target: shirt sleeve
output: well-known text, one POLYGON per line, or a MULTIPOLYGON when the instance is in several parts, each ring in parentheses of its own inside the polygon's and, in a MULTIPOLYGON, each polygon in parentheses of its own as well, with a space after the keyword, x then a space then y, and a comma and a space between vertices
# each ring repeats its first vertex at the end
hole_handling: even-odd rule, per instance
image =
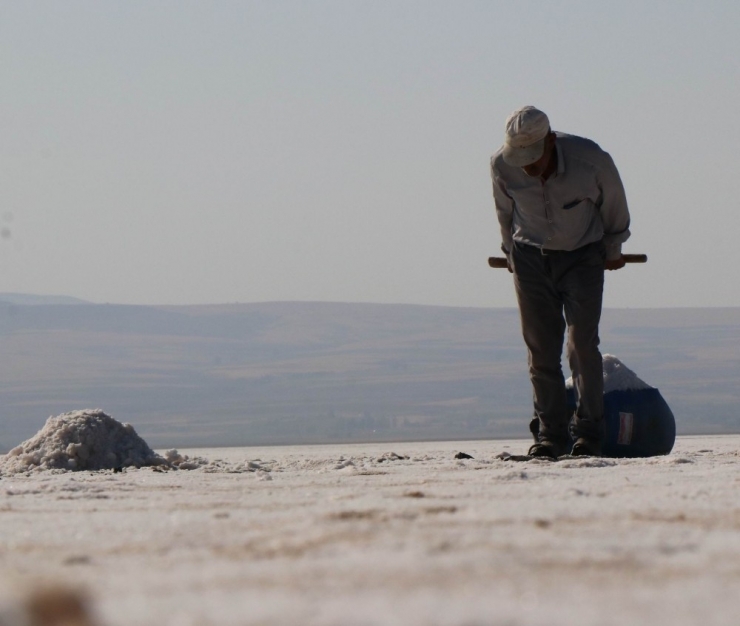
POLYGON ((598 174, 598 182, 601 192, 601 203, 599 208, 604 232, 604 242, 606 247, 607 259, 618 259, 621 254, 621 246, 629 237, 630 216, 624 188, 616 166, 609 154, 604 153, 605 158, 598 174))
POLYGON ((497 217, 500 225, 502 240, 502 249, 508 257, 513 246, 512 229, 514 205, 513 199, 507 194, 503 180, 497 174, 492 159, 491 164, 491 174, 493 186, 493 193, 497 217))

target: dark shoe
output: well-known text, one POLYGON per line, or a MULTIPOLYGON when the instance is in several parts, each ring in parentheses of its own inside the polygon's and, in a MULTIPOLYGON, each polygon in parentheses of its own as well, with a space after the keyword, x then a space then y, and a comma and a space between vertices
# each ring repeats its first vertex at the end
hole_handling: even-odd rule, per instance
POLYGON ((601 444, 599 442, 580 437, 574 443, 571 453, 572 456, 593 456, 597 457, 601 456, 602 448, 601 444))
POLYGON ((561 445, 546 440, 533 444, 528 451, 528 455, 532 457, 547 458, 556 459, 566 453, 565 448, 561 445))

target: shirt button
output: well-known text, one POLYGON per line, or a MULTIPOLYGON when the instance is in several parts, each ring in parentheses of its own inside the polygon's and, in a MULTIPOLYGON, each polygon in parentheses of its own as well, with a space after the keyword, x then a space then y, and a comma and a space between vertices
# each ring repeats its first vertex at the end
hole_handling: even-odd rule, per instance
POLYGON ((548 224, 549 222, 551 225, 552 221, 553 220, 548 220, 548 224))
POLYGON ((551 237, 546 238, 548 239, 549 242, 552 238, 553 237, 551 237))

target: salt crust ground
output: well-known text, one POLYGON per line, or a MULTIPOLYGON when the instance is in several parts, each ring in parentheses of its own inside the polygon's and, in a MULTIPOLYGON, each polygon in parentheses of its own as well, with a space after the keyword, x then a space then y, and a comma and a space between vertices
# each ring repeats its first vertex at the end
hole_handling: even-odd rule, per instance
POLYGON ((740 604, 740 436, 679 438, 674 452, 666 457, 637 460, 591 459, 516 463, 495 458, 500 452, 522 453, 529 443, 508 441, 188 450, 190 457, 210 460, 191 471, 162 471, 161 467, 98 472, 36 473, 0 477, 0 589, 7 603, 24 586, 60 580, 89 590, 103 625, 303 624, 332 625, 581 625, 668 624, 737 625, 740 604), (459 449, 474 455, 474 460, 453 459, 459 449))

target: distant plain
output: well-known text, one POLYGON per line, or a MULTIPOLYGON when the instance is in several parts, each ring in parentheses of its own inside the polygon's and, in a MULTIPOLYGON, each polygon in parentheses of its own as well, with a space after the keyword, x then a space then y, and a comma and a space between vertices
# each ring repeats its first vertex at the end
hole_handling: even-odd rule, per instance
MULTIPOLYGON (((101 408, 120 421, 130 422, 153 447, 196 447, 355 442, 481 439, 524 437, 532 404, 517 310, 400 305, 291 302, 164 307, 90 304, 63 298, 51 300, 0 293, 0 453, 38 432, 48 416, 83 408, 101 408)), ((614 354, 648 383, 659 388, 674 412, 680 434, 739 433, 740 379, 740 308, 679 309, 606 309, 602 324, 602 352, 614 354)))

